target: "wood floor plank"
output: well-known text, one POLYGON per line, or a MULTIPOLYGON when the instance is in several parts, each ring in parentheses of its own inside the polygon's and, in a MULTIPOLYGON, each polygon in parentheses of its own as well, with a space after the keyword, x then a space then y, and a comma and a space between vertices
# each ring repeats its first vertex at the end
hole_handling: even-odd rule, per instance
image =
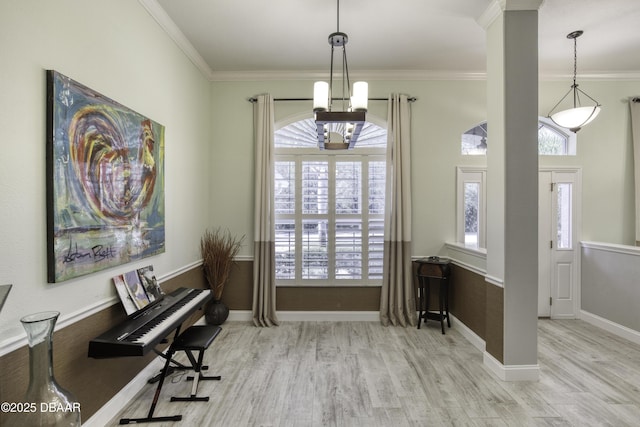
MULTIPOLYGON (((210 402, 169 402, 169 396, 189 394, 190 386, 183 372, 168 376, 155 415, 184 414, 180 423, 156 423, 155 426, 204 426, 353 427, 476 426, 640 426, 640 347, 579 320, 540 320, 539 325, 539 352, 540 380, 533 382, 503 382, 496 379, 483 365, 481 353, 453 327, 443 336, 438 326, 417 328, 385 327, 376 322, 284 322, 276 328, 257 328, 245 322, 228 322, 205 356, 210 375, 222 375, 222 381, 201 381, 198 394, 210 396, 210 402)), ((110 425, 116 425, 121 417, 139 417, 147 415, 155 387, 149 384, 128 407, 115 416, 110 425)), ((177 360, 185 362, 184 355, 179 355, 177 360)))
MULTIPOLYGON (((287 382, 287 394, 284 400, 282 410, 282 416, 283 420, 296 420, 310 422, 313 416, 313 405, 315 394, 317 376, 323 374, 317 371, 317 367, 315 361, 303 356, 297 361, 291 361, 291 371, 289 377, 282 380, 287 382)), ((306 350, 303 354, 307 354, 306 350)))

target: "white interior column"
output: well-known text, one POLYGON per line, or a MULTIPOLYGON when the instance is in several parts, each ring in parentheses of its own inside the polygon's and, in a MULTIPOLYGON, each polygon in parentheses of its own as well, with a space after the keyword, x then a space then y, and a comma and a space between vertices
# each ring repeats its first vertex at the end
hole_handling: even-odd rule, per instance
POLYGON ((501 378, 507 380, 537 380, 540 373, 537 360, 538 230, 538 169, 537 134, 538 108, 538 9, 543 0, 496 0, 480 20, 487 32, 488 151, 487 156, 487 280, 492 286, 503 286, 503 358, 485 356, 485 363, 501 378))

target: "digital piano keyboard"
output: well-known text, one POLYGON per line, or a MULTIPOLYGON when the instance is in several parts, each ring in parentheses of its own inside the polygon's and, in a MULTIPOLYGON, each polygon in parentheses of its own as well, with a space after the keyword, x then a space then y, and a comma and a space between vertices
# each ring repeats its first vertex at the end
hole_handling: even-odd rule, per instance
POLYGON ((150 351, 194 312, 204 305, 212 296, 211 291, 203 289, 179 288, 131 315, 126 320, 90 341, 89 345, 88 356, 94 358, 109 358, 135 356, 142 356, 150 351))

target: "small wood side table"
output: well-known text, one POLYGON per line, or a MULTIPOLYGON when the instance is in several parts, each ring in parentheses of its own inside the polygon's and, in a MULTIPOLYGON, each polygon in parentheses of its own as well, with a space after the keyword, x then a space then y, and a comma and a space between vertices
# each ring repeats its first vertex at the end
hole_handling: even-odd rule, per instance
POLYGON ((446 319, 448 327, 450 327, 448 292, 448 280, 450 272, 450 261, 441 259, 437 257, 429 257, 414 261, 417 263, 417 275, 419 287, 419 310, 418 329, 420 329, 422 318, 425 322, 429 319, 440 320, 442 333, 445 334, 444 321, 446 319), (430 282, 436 279, 439 281, 439 312, 429 311, 430 295, 430 282))

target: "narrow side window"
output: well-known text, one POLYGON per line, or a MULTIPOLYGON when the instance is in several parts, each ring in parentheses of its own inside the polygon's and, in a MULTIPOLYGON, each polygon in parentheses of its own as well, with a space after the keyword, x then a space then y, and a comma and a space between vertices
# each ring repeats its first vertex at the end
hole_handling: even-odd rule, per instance
POLYGON ((486 248, 486 207, 485 186, 486 168, 457 167, 457 190, 456 188, 457 199, 456 216, 457 220, 457 242, 473 248, 486 248))

